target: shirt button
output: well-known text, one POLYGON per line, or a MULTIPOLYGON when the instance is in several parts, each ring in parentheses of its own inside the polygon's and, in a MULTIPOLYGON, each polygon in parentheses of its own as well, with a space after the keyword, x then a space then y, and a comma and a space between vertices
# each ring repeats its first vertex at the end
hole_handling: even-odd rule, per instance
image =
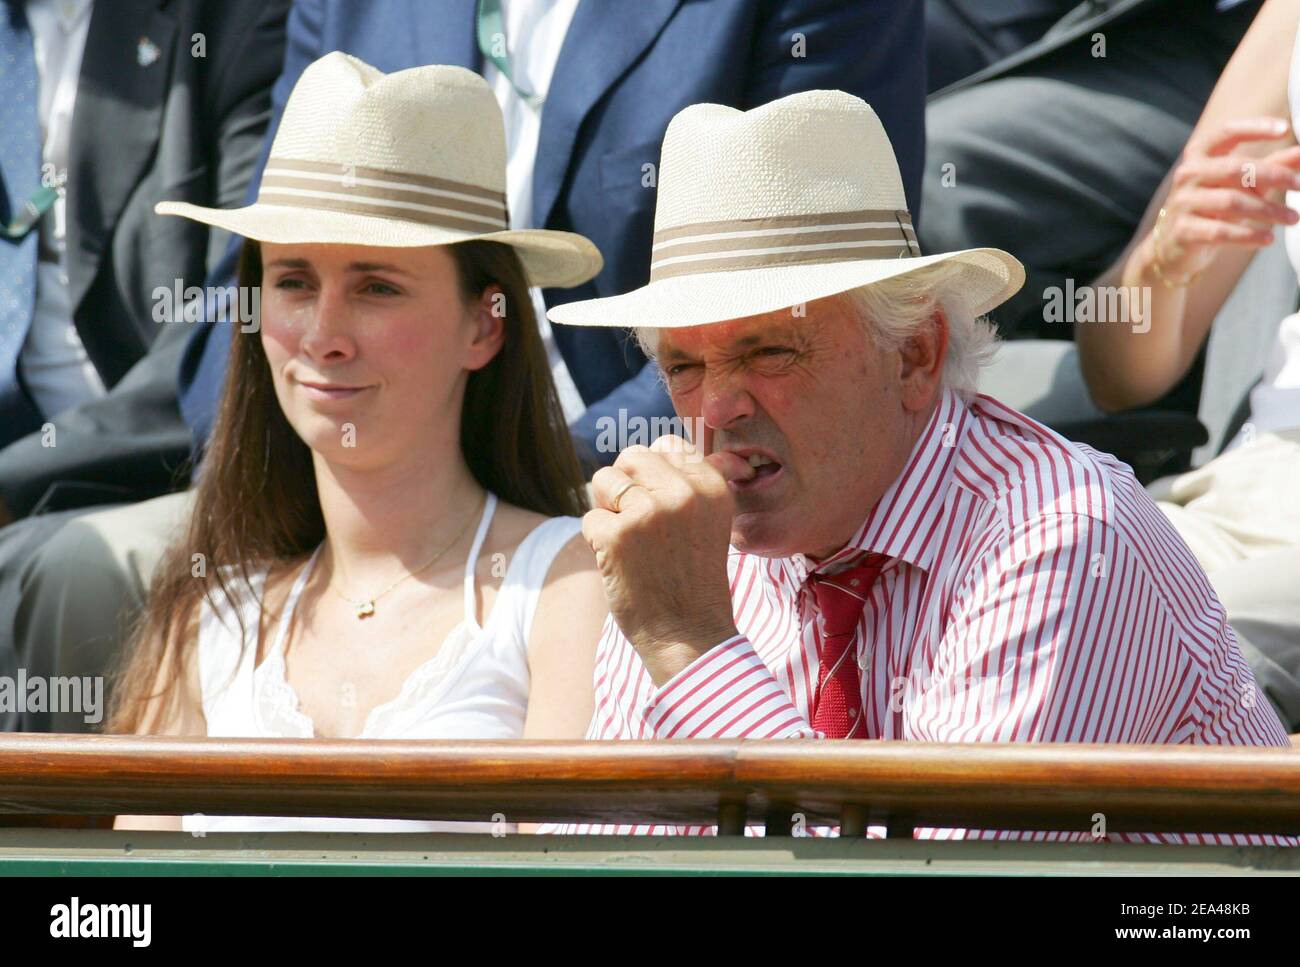
POLYGON ((858 710, 854 707, 850 707, 848 710, 849 718, 856 718, 858 714, 858 710))
POLYGON ((860 579, 854 578, 850 580, 850 586, 857 587, 860 583, 860 579))

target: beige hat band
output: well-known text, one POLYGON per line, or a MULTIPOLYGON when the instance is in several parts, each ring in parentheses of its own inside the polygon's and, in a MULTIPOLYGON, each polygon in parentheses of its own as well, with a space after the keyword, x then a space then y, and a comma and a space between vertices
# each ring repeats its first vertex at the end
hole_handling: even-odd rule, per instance
POLYGON ((863 210, 806 215, 708 222, 670 228, 654 233, 650 282, 690 274, 811 263, 908 257, 920 254, 909 214, 902 210, 863 210))
POLYGON ((258 199, 260 203, 396 218, 444 228, 474 232, 502 231, 509 228, 504 194, 477 185, 412 173, 395 172, 358 166, 272 158, 267 163, 260 186, 258 199))

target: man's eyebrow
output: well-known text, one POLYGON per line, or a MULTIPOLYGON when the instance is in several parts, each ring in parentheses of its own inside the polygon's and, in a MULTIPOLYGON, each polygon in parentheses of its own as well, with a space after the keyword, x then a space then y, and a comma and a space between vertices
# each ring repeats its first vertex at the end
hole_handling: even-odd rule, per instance
POLYGON ((687 353, 676 347, 670 347, 655 353, 660 362, 667 361, 679 362, 693 358, 687 353))
MULTIPOLYGON (((753 347, 760 344, 776 342, 789 342, 792 333, 782 330, 755 333, 740 337, 730 342, 726 348, 726 354, 730 355, 753 347)), ((693 359, 694 357, 674 347, 660 350, 656 355, 661 361, 670 360, 676 362, 693 359)))

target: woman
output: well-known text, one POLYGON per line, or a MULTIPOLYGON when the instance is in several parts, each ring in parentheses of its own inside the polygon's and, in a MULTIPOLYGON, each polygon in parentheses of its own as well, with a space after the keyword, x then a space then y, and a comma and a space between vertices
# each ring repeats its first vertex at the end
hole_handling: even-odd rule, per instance
MULTIPOLYGON (((387 75, 343 54, 330 54, 305 70, 285 108, 255 205, 232 212, 164 202, 157 210, 192 217, 245 235, 239 284, 260 289, 260 334, 236 333, 219 413, 188 532, 160 564, 141 631, 119 685, 109 730, 172 735, 400 738, 581 738, 592 712, 592 656, 606 609, 599 578, 579 528, 586 492, 547 366, 526 286, 581 283, 600 269, 600 256, 588 240, 565 232, 506 231, 504 139, 497 102, 482 79, 460 68, 428 67, 387 75)), ((190 829, 432 829, 438 823, 185 817, 190 829)), ((178 827, 175 817, 119 817, 118 827, 178 827)))
MULTIPOLYGON (((1136 325, 1080 324, 1076 334, 1084 376, 1097 403, 1109 411, 1147 404, 1162 396, 1187 373, 1208 336, 1210 326, 1255 255, 1283 229, 1292 266, 1300 273, 1300 150, 1294 133, 1300 121, 1300 0, 1269 0, 1261 9, 1218 82, 1176 168, 1151 203, 1145 221, 1120 264, 1097 284, 1116 284, 1150 293, 1149 318, 1136 325)), ((1300 510, 1295 499, 1295 481, 1300 475, 1300 313, 1279 319, 1262 381, 1251 391, 1249 419, 1227 451, 1197 470, 1152 484, 1153 495, 1208 574, 1261 684, 1290 731, 1300 730, 1300 530, 1300 510)))

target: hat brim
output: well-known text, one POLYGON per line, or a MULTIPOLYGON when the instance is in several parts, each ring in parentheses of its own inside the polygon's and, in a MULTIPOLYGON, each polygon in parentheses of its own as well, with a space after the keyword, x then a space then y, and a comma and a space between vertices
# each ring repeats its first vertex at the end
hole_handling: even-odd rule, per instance
POLYGON ((1002 304, 1024 285, 1024 267, 1012 255, 998 249, 981 248, 928 256, 882 260, 866 260, 755 268, 684 275, 655 281, 623 295, 561 304, 547 311, 551 322, 579 326, 606 326, 632 328, 676 328, 709 324, 760 315, 911 273, 929 266, 952 261, 962 267, 970 308, 979 316, 1002 304))
POLYGON ((181 202, 165 201, 154 206, 158 214, 183 216, 257 241, 278 244, 342 244, 400 248, 430 246, 477 240, 498 242, 515 247, 531 284, 546 287, 574 287, 598 275, 604 263, 600 252, 590 240, 576 233, 536 229, 475 233, 369 215, 258 203, 238 209, 213 209, 181 202))

